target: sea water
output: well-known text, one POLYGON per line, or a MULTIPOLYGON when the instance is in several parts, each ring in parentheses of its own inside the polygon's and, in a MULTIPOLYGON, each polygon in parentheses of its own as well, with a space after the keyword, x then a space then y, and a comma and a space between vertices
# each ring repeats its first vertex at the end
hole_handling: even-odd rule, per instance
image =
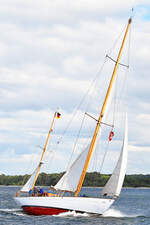
MULTIPOLYGON (((86 213, 82 213, 70 212, 60 214, 56 216, 33 216, 25 214, 20 207, 16 205, 15 201, 13 199, 14 193, 19 189, 18 187, 2 186, 0 188, 0 225, 22 225, 26 224, 45 225, 51 224, 56 225, 83 225, 81 224, 88 225, 127 225, 125 224, 134 225, 150 225, 150 189, 140 188, 141 189, 135 188, 122 189, 122 191, 119 199, 114 203, 110 209, 101 216, 99 215, 94 215, 86 213)), ((82 193, 95 197, 99 195, 101 188, 83 188, 82 193)))

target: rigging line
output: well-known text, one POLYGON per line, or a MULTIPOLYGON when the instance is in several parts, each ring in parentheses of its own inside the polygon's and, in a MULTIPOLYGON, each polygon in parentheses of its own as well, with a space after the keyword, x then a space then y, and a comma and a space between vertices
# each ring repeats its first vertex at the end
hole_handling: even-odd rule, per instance
POLYGON ((109 140, 108 140, 105 152, 104 151, 104 155, 102 159, 101 165, 99 171, 100 175, 101 174, 104 163, 106 156, 108 152, 109 146, 109 140))
POLYGON ((119 109, 119 104, 121 104, 122 100, 123 99, 124 99, 125 94, 127 86, 127 80, 128 76, 127 75, 129 71, 127 69, 124 74, 124 79, 122 83, 122 90, 121 88, 122 92, 120 96, 120 101, 118 101, 117 109, 118 107, 119 109))
MULTIPOLYGON (((128 67, 125 69, 124 76, 123 75, 124 79, 122 83, 122 86, 121 91, 122 89, 120 97, 120 101, 121 103, 121 99, 123 99, 123 95, 124 91, 123 90, 125 89, 127 82, 127 78, 128 78, 127 74, 129 71, 129 67, 128 67)), ((127 57, 127 65, 130 65, 130 53, 131 39, 131 28, 130 26, 129 33, 129 39, 128 44, 129 42, 128 46, 127 57)), ((116 100, 116 104, 115 108, 118 108, 120 103, 119 102, 118 100, 118 104, 116 100)), ((114 124, 115 122, 115 116, 114 118, 114 124)), ((117 93, 116 96, 117 98, 117 93)))
MULTIPOLYGON (((120 95, 120 99, 117 103, 116 101, 116 111, 120 111, 117 109, 121 108, 118 106, 122 104, 123 106, 123 103, 120 103, 123 101, 126 91, 127 93, 126 87, 127 89, 127 82, 128 78, 127 74, 129 73, 129 69, 126 69, 124 72, 124 74, 122 82, 120 88, 121 92, 120 95)), ((128 59, 129 61, 129 57, 130 53, 128 50, 128 59)), ((130 39, 129 41, 129 46, 130 44, 130 39)))
POLYGON ((116 45, 118 41, 121 37, 121 36, 124 32, 126 28, 126 24, 124 27, 114 42, 114 43, 111 48, 107 51, 109 55, 111 54, 116 45))
POLYGON ((117 109, 117 98, 118 88, 117 88, 119 81, 118 82, 119 78, 118 76, 119 72, 119 68, 118 66, 117 77, 116 75, 116 80, 115 84, 116 86, 114 94, 114 101, 113 114, 113 120, 112 124, 115 126, 116 113, 117 109))
POLYGON ((127 77, 128 69, 126 69, 124 73, 123 79, 122 80, 120 84, 119 81, 119 77, 118 80, 116 83, 116 86, 120 88, 120 89, 119 91, 117 87, 116 89, 117 89, 115 93, 116 97, 115 95, 114 106, 113 119, 113 123, 116 128, 117 124, 117 118, 119 115, 118 113, 120 112, 122 116, 122 109, 124 109, 121 107, 124 107, 124 101, 123 101, 125 93, 126 93, 126 90, 125 89, 127 85, 127 77), (119 94, 119 98, 118 100, 118 96, 119 94), (120 108, 121 110, 119 110, 120 108))
POLYGON ((77 112, 81 106, 89 92, 96 81, 101 74, 102 71, 105 64, 107 60, 106 61, 106 57, 105 56, 104 61, 99 71, 97 72, 95 77, 91 83, 85 94, 81 100, 79 104, 76 109, 77 110, 74 110, 73 116, 72 116, 67 125, 58 142, 59 145, 63 137, 66 133, 70 126, 73 120, 73 119, 77 113, 77 112))
MULTIPOLYGON (((55 154, 56 152, 53 150, 47 150, 47 154, 44 156, 48 159, 45 161, 44 159, 45 162, 43 166, 43 170, 45 166, 45 169, 48 169, 49 167, 48 162, 52 163, 51 164, 51 169, 52 167, 54 162, 55 154)), ((41 170, 42 172, 42 169, 41 170)))
MULTIPOLYGON (((94 89, 95 91, 98 85, 98 82, 95 82, 98 80, 98 76, 96 80, 95 78, 95 81, 93 83, 93 87, 91 85, 91 87, 90 91, 91 89, 93 94, 94 92, 94 89), (92 91, 92 87, 93 89, 92 91)), ((89 107, 90 107, 92 100, 93 97, 92 94, 90 95, 89 96, 89 97, 86 109, 85 111, 87 112, 89 107)), ((105 56, 104 62, 100 71, 100 75, 102 71, 106 62, 108 61, 108 58, 105 56)), ((103 84, 105 81, 106 80, 103 80, 103 84)))
POLYGON ((97 142, 95 146, 95 149, 93 153, 93 162, 92 171, 96 171, 97 170, 98 156, 98 152, 100 144, 100 137, 99 139, 100 133, 98 133, 97 142))
POLYGON ((36 164, 40 161, 38 160, 37 159, 35 164, 33 161, 33 158, 30 158, 29 162, 26 169, 25 170, 25 174, 23 180, 22 181, 24 186, 25 184, 33 173, 34 172, 33 170, 30 174, 29 169, 30 171, 32 167, 32 169, 35 168, 36 168, 36 164), (27 176, 28 179, 26 179, 27 176), (29 175, 28 173, 29 171, 29 175))
POLYGON ((77 137, 75 141, 74 146, 72 151, 71 156, 68 163, 67 170, 69 169, 74 152, 75 154, 75 149, 80 135, 81 129, 82 129, 85 118, 85 114, 84 114, 81 124, 79 131, 77 135, 77 137))

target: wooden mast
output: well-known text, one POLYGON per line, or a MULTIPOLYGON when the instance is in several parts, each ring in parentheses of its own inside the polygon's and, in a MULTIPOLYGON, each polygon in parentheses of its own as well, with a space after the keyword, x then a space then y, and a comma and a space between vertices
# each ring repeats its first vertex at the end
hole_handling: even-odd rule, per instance
POLYGON ((85 163, 83 169, 78 185, 75 193, 75 197, 77 197, 81 189, 86 173, 88 166, 93 150, 96 140, 100 125, 101 125, 102 118, 104 114, 106 106, 110 93, 115 77, 116 73, 119 63, 119 62, 123 48, 126 38, 131 22, 132 21, 131 18, 128 21, 128 23, 124 36, 121 46, 120 50, 119 51, 117 59, 112 75, 109 85, 104 102, 102 107, 98 121, 95 129, 94 133, 89 150, 85 163))
POLYGON ((39 174, 40 168, 41 167, 43 158, 48 144, 50 137, 50 135, 52 131, 52 129, 54 125, 55 120, 57 113, 58 112, 55 112, 53 118, 51 126, 49 131, 47 137, 45 145, 43 149, 42 155, 38 166, 36 175, 32 186, 32 190, 34 187, 39 174))

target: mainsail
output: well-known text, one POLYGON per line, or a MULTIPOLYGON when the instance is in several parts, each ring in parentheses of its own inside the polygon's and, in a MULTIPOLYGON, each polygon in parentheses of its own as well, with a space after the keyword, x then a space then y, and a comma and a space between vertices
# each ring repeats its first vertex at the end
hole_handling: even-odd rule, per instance
POLYGON ((86 160, 89 149, 89 144, 79 155, 76 160, 75 160, 67 171, 54 187, 57 190, 66 191, 75 192, 81 175, 85 161, 86 160))
POLYGON ((121 191, 121 190, 123 183, 126 171, 127 157, 127 150, 128 134, 127 117, 127 115, 126 114, 125 127, 124 139, 123 143, 122 150, 119 157, 117 164, 110 178, 102 190, 101 194, 104 195, 109 196, 118 197, 121 191))

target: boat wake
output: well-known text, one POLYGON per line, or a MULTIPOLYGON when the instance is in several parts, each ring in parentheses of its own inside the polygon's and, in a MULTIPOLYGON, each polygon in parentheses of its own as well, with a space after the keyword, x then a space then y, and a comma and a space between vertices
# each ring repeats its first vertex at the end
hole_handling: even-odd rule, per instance
POLYGON ((132 214, 127 214, 115 209, 110 209, 107 211, 102 215, 93 214, 87 213, 80 213, 73 211, 71 211, 59 214, 60 215, 52 215, 55 217, 87 217, 91 218, 89 217, 110 218, 108 217, 113 218, 132 218, 141 217, 145 217, 144 215, 132 214))
POLYGON ((120 218, 133 218, 140 217, 143 215, 131 214, 126 214, 118 210, 114 209, 110 209, 107 211, 102 215, 100 215, 100 216, 96 214, 80 213, 73 211, 71 211, 59 214, 60 215, 52 215, 55 217, 102 217, 109 218, 107 217, 120 218))
MULTIPOLYGON (((118 210, 114 209, 110 209, 107 211, 102 215, 93 214, 87 213, 81 213, 73 211, 65 212, 66 213, 61 213, 58 215, 51 215, 54 217, 77 217, 86 217, 91 218, 89 217, 110 218, 128 218, 145 217, 149 217, 149 216, 133 214, 126 214, 118 210)), ((21 209, 13 208, 15 209, 0 209, 0 217, 7 214, 11 215, 20 216, 25 216, 29 217, 32 216, 27 214, 21 209)))
POLYGON ((20 216, 28 216, 28 215, 24 213, 22 209, 16 209, 18 208, 10 209, 6 209, 8 208, 4 209, 0 209, 0 214, 10 214, 20 216))
POLYGON ((115 209, 109 209, 109 210, 105 212, 102 216, 103 217, 108 217, 123 218, 133 218, 141 216, 142 215, 132 214, 127 214, 115 209))

